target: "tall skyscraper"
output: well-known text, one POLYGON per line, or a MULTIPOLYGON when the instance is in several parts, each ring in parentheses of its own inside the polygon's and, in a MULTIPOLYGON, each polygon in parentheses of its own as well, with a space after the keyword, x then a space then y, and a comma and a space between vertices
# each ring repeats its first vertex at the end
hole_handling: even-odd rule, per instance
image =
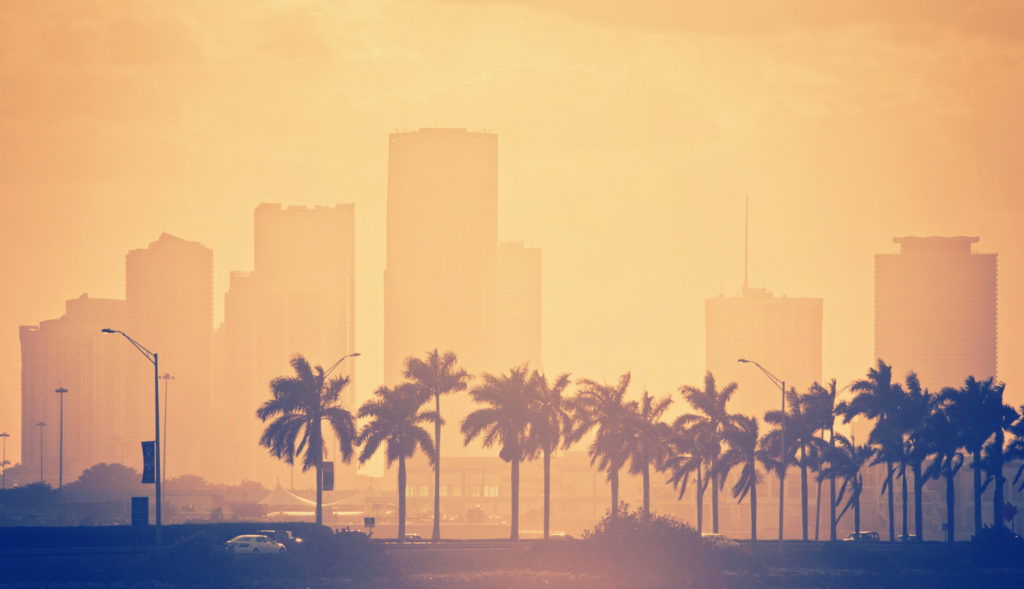
POLYGON ((875 255, 875 355, 893 367, 894 376, 901 379, 906 372, 916 371, 923 386, 935 392, 946 386, 960 386, 969 374, 981 379, 997 376, 997 345, 997 255, 972 253, 972 245, 979 237, 954 237, 897 237, 892 240, 900 246, 900 253, 875 255))
MULTIPOLYGON (((125 326, 109 325, 115 329, 120 329, 159 356, 159 373, 174 376, 166 388, 161 381, 161 398, 169 387, 169 396, 162 400, 161 412, 165 412, 167 427, 160 443, 167 448, 166 473, 170 477, 188 473, 204 473, 209 470, 211 454, 207 449, 217 436, 213 426, 219 422, 211 412, 211 344, 213 329, 213 251, 197 242, 187 241, 165 233, 147 247, 130 251, 126 257, 126 292, 127 314, 125 326)), ((152 412, 153 366, 140 357, 130 357, 126 363, 130 394, 142 401, 143 412, 152 412)), ((145 429, 145 439, 152 439, 153 428, 145 429)))
MULTIPOLYGON (((497 135, 456 129, 423 129, 390 135, 387 207, 387 254, 384 281, 384 380, 390 384, 400 381, 405 357, 422 357, 432 349, 455 351, 462 366, 472 374, 503 372, 524 361, 540 369, 540 251, 498 242, 497 135)), ((457 424, 472 407, 467 397, 450 401, 445 411, 448 424, 457 424)), ((458 435, 442 436, 442 451, 462 451, 458 435)))
MULTIPOLYGON (((297 354, 303 354, 312 365, 322 365, 325 369, 343 356, 358 351, 355 346, 355 224, 354 204, 340 204, 330 207, 305 207, 263 203, 255 209, 255 260, 253 272, 232 272, 225 302, 225 320, 223 328, 225 382, 226 386, 219 411, 228 411, 238 418, 237 444, 227 452, 233 457, 225 468, 239 470, 238 475, 269 482, 282 474, 283 463, 272 459, 257 445, 263 426, 255 416, 256 409, 269 398, 269 383, 272 378, 295 374, 288 362, 297 354)), ((356 361, 348 360, 331 376, 346 375, 351 380, 342 397, 343 406, 354 413, 358 408, 355 381, 356 361)))
POLYGON ((793 387, 804 393, 812 383, 822 379, 822 300, 814 298, 777 297, 765 290, 745 288, 740 297, 717 296, 706 300, 706 369, 714 374, 719 387, 737 381, 738 389, 731 402, 733 411, 755 416, 762 420, 766 410, 779 410, 781 403, 780 390, 753 365, 738 363, 739 358, 755 360, 786 383, 787 389, 793 387))
POLYGON ((84 295, 66 302, 66 313, 60 318, 41 322, 38 326, 23 326, 20 330, 22 366, 22 464, 33 469, 38 469, 40 448, 36 423, 45 422, 43 451, 44 473, 47 482, 56 485, 58 478, 60 402, 55 391, 60 386, 68 390, 64 400, 64 442, 63 479, 65 483, 74 481, 84 469, 101 462, 117 462, 141 469, 140 445, 145 425, 152 431, 152 413, 142 413, 138 400, 127 394, 123 372, 127 351, 122 343, 101 333, 103 327, 125 324, 125 301, 90 298, 84 295))

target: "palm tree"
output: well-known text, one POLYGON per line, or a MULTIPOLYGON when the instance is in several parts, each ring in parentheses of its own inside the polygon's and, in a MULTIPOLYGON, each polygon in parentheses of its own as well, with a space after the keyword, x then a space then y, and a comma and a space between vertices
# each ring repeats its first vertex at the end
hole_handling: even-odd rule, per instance
POLYGON ((740 504, 749 492, 750 498, 751 542, 757 542, 757 486, 761 478, 756 464, 760 456, 758 445, 759 440, 758 423, 756 418, 738 414, 733 416, 730 426, 722 433, 728 448, 722 455, 717 464, 719 472, 719 480, 724 481, 734 467, 740 466, 739 478, 730 490, 733 496, 740 504))
MULTIPOLYGON (((928 418, 935 409, 936 398, 925 389, 923 390, 915 373, 911 372, 906 379, 905 393, 898 414, 901 429, 904 433, 903 466, 909 465, 914 477, 914 507, 915 537, 917 542, 923 542, 923 488, 925 481, 923 474, 923 464, 930 452, 924 431, 928 418)), ((904 517, 906 510, 906 479, 904 471, 903 477, 904 499, 904 517)), ((906 538, 906 529, 903 534, 906 538)))
MULTIPOLYGON (((827 430, 829 435, 828 442, 829 448, 834 447, 834 428, 836 412, 836 403, 838 394, 836 379, 832 378, 828 384, 827 388, 816 382, 812 384, 811 389, 806 399, 806 411, 815 416, 823 432, 827 430)), ((835 541, 837 537, 836 526, 836 514, 835 507, 836 497, 835 476, 829 476, 830 540, 835 541)), ((817 477, 817 494, 816 511, 820 511, 819 507, 821 496, 821 477, 817 477)), ((815 539, 818 540, 818 529, 816 516, 815 539)), ((826 452, 823 458, 828 457, 826 452)))
MULTIPOLYGON (((1021 416, 1010 426, 1009 430, 1014 436, 1007 450, 1006 455, 1006 460, 1013 460, 1024 461, 1024 406, 1021 406, 1019 414, 1021 416)), ((1019 491, 1024 491, 1024 462, 1018 468, 1013 481, 1019 491)))
POLYGON ((543 502, 544 538, 548 540, 550 531, 550 482, 551 456, 560 444, 567 443, 567 434, 572 430, 572 419, 568 412, 568 400, 562 396, 570 381, 570 374, 562 374, 554 382, 549 384, 546 377, 535 370, 530 379, 530 388, 534 397, 534 405, 535 421, 531 428, 531 445, 540 448, 543 455, 544 497, 543 502))
POLYGON ((668 450, 663 467, 671 473, 667 482, 679 489, 679 500, 684 496, 690 477, 695 475, 696 481, 695 495, 697 532, 703 533, 703 501, 704 493, 710 481, 708 471, 711 455, 718 453, 718 446, 711 444, 708 440, 709 435, 705 427, 686 427, 678 418, 672 425, 667 444, 668 450))
MULTIPOLYGON (((981 497, 984 489, 981 479, 981 473, 985 466, 982 457, 982 451, 985 444, 997 431, 1001 433, 1006 416, 1002 399, 1003 383, 995 384, 993 377, 979 381, 970 375, 962 388, 945 387, 939 396, 951 420, 959 426, 961 445, 972 457, 972 466, 974 481, 974 516, 975 534, 982 530, 981 497)), ((996 488, 997 493, 1002 494, 1000 481, 996 488)))
POLYGON ((650 516, 650 469, 652 465, 657 469, 661 467, 667 452, 665 442, 669 434, 669 426, 661 421, 661 417, 673 401, 667 396, 656 400, 645 390, 641 402, 631 416, 632 423, 627 429, 627 452, 630 462, 629 473, 635 475, 642 474, 643 496, 643 515, 650 516))
POLYGON ((993 494, 993 527, 1003 527, 1002 509, 1004 505, 1004 493, 1005 479, 1003 470, 1006 459, 1005 430, 1010 430, 1019 416, 1013 408, 1002 403, 1004 385, 1000 383, 992 389, 998 399, 993 405, 993 436, 984 448, 983 465, 986 477, 982 487, 982 491, 991 483, 995 483, 993 494))
MULTIPOLYGON (((792 461, 801 471, 801 507, 802 537, 804 541, 808 541, 808 509, 809 505, 808 488, 808 469, 817 468, 820 463, 819 457, 824 448, 824 443, 816 435, 821 423, 820 417, 812 409, 809 413, 806 400, 796 392, 795 387, 786 392, 787 415, 785 417, 785 433, 787 462, 792 461)), ((771 452, 773 456, 780 456, 779 447, 783 417, 780 410, 771 410, 765 413, 765 422, 774 425, 775 429, 766 434, 764 443, 767 451, 771 452)))
POLYGON ((536 421, 535 408, 530 388, 528 368, 524 365, 511 369, 507 375, 496 376, 488 373, 483 374, 483 382, 469 392, 475 402, 487 405, 470 413, 462 422, 461 429, 467 444, 477 436, 483 434, 482 442, 484 447, 490 447, 496 443, 500 445, 499 458, 511 464, 511 540, 517 541, 519 533, 519 464, 529 457, 532 449, 529 435, 531 424, 536 421))
POLYGON ((706 430, 706 440, 709 445, 712 500, 712 525, 714 533, 718 533, 718 489, 722 485, 718 485, 716 464, 721 450, 722 431, 729 425, 731 418, 725 407, 737 388, 736 382, 730 383, 721 390, 717 390, 714 375, 710 371, 705 374, 704 388, 700 389, 688 385, 681 387, 680 392, 697 413, 684 415, 678 418, 685 427, 699 427, 706 430))
POLYGON ((630 407, 624 400, 630 381, 630 372, 621 375, 617 386, 599 384, 591 379, 582 379, 577 382, 581 388, 571 401, 574 429, 569 433, 568 440, 570 444, 578 441, 589 432, 596 427, 596 435, 588 450, 592 465, 596 462, 599 469, 607 472, 611 488, 611 518, 617 518, 619 490, 619 471, 627 460, 626 444, 630 407))
POLYGON ((837 518, 837 523, 852 506, 854 510, 854 532, 859 535, 860 531, 860 498, 863 488, 863 481, 862 470, 875 453, 869 445, 858 446, 843 436, 836 434, 836 446, 829 448, 827 459, 828 466, 819 471, 818 477, 838 477, 842 481, 835 504, 837 506, 842 503, 847 490, 850 489, 850 496, 837 518))
POLYGON ((404 377, 410 381, 425 401, 433 398, 435 404, 434 459, 434 492, 432 541, 440 541, 440 449, 442 420, 440 409, 440 396, 465 390, 469 379, 468 373, 464 369, 457 367, 457 356, 451 351, 440 354, 436 348, 426 354, 425 360, 409 356, 405 361, 404 377))
POLYGON ((959 426, 951 419, 947 405, 938 405, 928 416, 919 435, 919 439, 924 451, 929 455, 935 455, 932 461, 925 469, 922 476, 926 479, 946 478, 946 506, 947 542, 953 543, 955 539, 955 477, 963 464, 963 454, 959 451, 962 447, 959 426))
POLYGON ((296 374, 294 377, 278 377, 271 380, 270 387, 273 397, 262 405, 257 411, 257 415, 263 422, 274 418, 264 431, 260 439, 260 445, 268 448, 271 455, 293 465, 295 456, 303 455, 303 473, 313 467, 316 472, 316 522, 322 525, 323 479, 322 465, 325 447, 321 425, 325 420, 338 438, 343 461, 349 462, 353 453, 353 445, 356 438, 355 420, 350 412, 339 405, 340 393, 349 382, 348 378, 340 376, 327 381, 322 366, 316 366, 314 370, 302 355, 297 355, 289 361, 296 374))
POLYGON ((403 542, 405 538, 406 506, 406 459, 412 458, 418 446, 433 464, 435 455, 435 448, 429 434, 420 424, 437 420, 433 411, 421 411, 423 397, 412 387, 406 383, 395 388, 381 387, 376 390, 373 397, 361 406, 359 413, 359 418, 372 418, 361 429, 356 443, 363 447, 358 460, 363 464, 376 453, 381 444, 385 444, 385 455, 388 468, 398 460, 398 541, 403 542))
MULTIPOLYGON (((900 453, 901 449, 893 447, 901 440, 890 434, 893 424, 885 423, 897 413, 903 391, 899 384, 892 382, 892 368, 879 358, 876 367, 870 368, 865 379, 855 381, 850 387, 855 396, 849 403, 841 403, 837 411, 844 414, 844 423, 849 423, 856 415, 864 415, 866 418, 876 420, 875 428, 879 432, 873 432, 876 441, 884 445, 880 459, 886 463, 886 481, 892 481, 894 457, 900 453)), ((889 542, 895 542, 894 511, 894 497, 893 488, 890 483, 887 487, 888 497, 889 542)))

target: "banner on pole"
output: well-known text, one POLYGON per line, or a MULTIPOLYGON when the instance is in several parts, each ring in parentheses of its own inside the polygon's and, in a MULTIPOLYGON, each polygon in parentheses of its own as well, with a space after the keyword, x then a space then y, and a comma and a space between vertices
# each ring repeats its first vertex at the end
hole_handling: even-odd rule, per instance
POLYGON ((143 464, 143 470, 141 483, 146 484, 155 484, 155 467, 154 463, 155 449, 155 443, 152 441, 142 441, 143 464))
POLYGON ((322 462, 322 478, 323 482, 322 489, 325 491, 334 491, 334 466, 333 462, 322 462))

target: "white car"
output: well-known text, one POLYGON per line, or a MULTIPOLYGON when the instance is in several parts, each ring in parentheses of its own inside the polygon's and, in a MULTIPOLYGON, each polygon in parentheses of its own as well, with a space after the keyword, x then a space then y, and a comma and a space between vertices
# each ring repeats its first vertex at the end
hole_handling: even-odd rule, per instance
POLYGON ((241 535, 231 539, 225 543, 225 549, 234 554, 259 554, 282 553, 286 551, 286 547, 282 544, 273 540, 265 535, 252 534, 250 535, 241 535))
POLYGON ((714 546, 737 546, 737 543, 723 534, 715 533, 703 533, 702 537, 705 541, 714 546))

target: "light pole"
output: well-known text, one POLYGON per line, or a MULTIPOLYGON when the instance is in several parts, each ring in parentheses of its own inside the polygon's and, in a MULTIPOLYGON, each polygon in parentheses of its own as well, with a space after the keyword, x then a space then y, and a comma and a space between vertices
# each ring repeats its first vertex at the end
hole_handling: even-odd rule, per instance
POLYGON ((55 391, 60 397, 60 409, 59 432, 59 484, 58 488, 62 490, 63 470, 63 403, 64 395, 68 393, 67 389, 63 387, 59 387, 55 391))
POLYGON ((174 380, 174 376, 169 373, 166 373, 160 377, 165 383, 165 391, 164 424, 163 455, 161 461, 163 470, 161 474, 162 480, 166 474, 166 451, 167 433, 168 407, 169 397, 168 393, 169 387, 169 380, 174 380))
POLYGON ((154 456, 155 509, 155 523, 156 527, 155 538, 156 551, 161 551, 162 537, 162 526, 161 509, 162 505, 161 484, 160 441, 159 396, 159 387, 158 354, 147 349, 122 331, 106 328, 102 328, 101 333, 116 333, 121 335, 126 339, 154 365, 154 403, 155 411, 154 456))
MULTIPOLYGON (((322 523, 322 503, 323 481, 323 457, 322 452, 323 448, 323 444, 321 441, 321 452, 317 457, 316 482, 317 502, 317 507, 316 520, 318 524, 322 523)), ((361 355, 359 352, 353 352, 342 357, 329 367, 324 373, 324 380, 321 386, 326 386, 326 380, 330 373, 334 371, 344 360, 350 357, 357 357, 361 355)))
POLYGON ((0 465, 2 465, 2 474, 0 474, 0 477, 2 477, 2 485, 0 488, 6 489, 6 469, 7 465, 6 456, 6 444, 7 438, 11 436, 5 432, 0 433, 0 438, 3 438, 3 449, 2 458, 0 458, 0 465))
POLYGON ((35 425, 39 428, 40 460, 40 483, 44 483, 44 479, 43 454, 43 429, 46 425, 46 423, 41 421, 35 425))
POLYGON ((737 362, 744 363, 750 363, 756 365, 781 391, 780 445, 779 466, 779 521, 778 525, 779 529, 778 549, 780 557, 783 552, 784 514, 784 487, 786 464, 785 427, 786 414, 785 407, 785 381, 777 377, 755 361, 741 358, 737 362))

